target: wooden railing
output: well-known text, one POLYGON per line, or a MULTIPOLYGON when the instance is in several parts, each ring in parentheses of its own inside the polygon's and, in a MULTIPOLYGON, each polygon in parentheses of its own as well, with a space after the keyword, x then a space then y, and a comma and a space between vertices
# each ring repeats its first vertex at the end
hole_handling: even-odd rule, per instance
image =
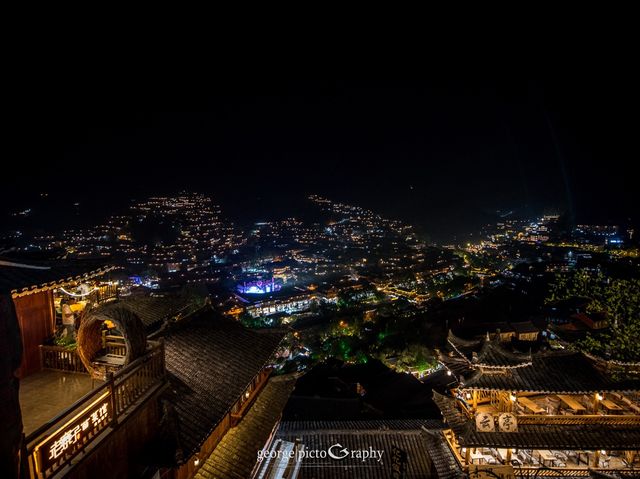
POLYGON ((637 478, 640 471, 640 469, 633 469, 629 468, 619 469, 615 469, 589 468, 585 467, 581 468, 569 467, 563 468, 541 467, 531 466, 533 467, 517 466, 513 468, 517 478, 522 478, 555 477, 561 478, 572 477, 593 477, 591 473, 593 471, 611 475, 612 473, 622 477, 637 478))
MULTIPOLYGON (((516 477, 521 478, 552 477, 592 477, 590 471, 592 470, 610 474, 613 472, 622 477, 636 477, 640 476, 640 469, 631 467, 619 468, 614 469, 610 468, 578 467, 552 467, 536 465, 525 465, 521 466, 514 466, 513 469, 516 477)), ((454 457, 459 467, 463 470, 467 471, 469 466, 461 455, 455 440, 454 433, 450 430, 443 431, 446 443, 454 457)))
POLYGON ((640 426, 640 416, 636 415, 516 415, 518 424, 535 424, 558 425, 586 425, 590 424, 609 425, 629 425, 640 426))
POLYGON ((41 367, 44 369, 49 369, 70 372, 86 373, 87 371, 75 349, 71 350, 61 346, 40 345, 40 351, 41 367))
POLYGON ((103 285, 98 287, 95 291, 91 292, 87 299, 90 303, 101 304, 107 301, 118 298, 118 288, 116 284, 112 284, 110 285, 103 285))
MULTIPOLYGON (((164 359, 164 351, 163 342, 160 345, 150 350, 140 363, 134 368, 127 367, 117 374, 112 376, 114 405, 116 417, 123 413, 157 382, 159 378, 164 378, 166 374, 164 359)), ((141 360, 136 360, 133 364, 141 360)))
POLYGON ((106 351, 107 354, 114 354, 122 356, 126 356, 126 347, 125 340, 123 336, 110 335, 107 331, 102 331, 102 341, 103 347, 106 351))
MULTIPOLYGON (((640 426, 640 415, 550 415, 515 415, 519 425, 530 425, 534 424, 543 425, 591 425, 596 424, 605 426, 616 425, 621 425, 640 426)), ((468 419, 473 420, 475 416, 472 411, 460 402, 457 405, 460 411, 464 413, 468 419)), ((499 412, 493 413, 495 420, 499 416, 499 412)))
POLYGON ((164 342, 149 342, 150 346, 145 355, 137 359, 114 374, 109 374, 105 383, 93 390, 29 435, 25 440, 30 476, 39 479, 51 477, 63 469, 90 444, 94 444, 108 435, 125 416, 136 410, 139 400, 153 393, 166 384, 166 373, 164 361, 164 342))
POLYGON ((264 368, 254 379, 251 384, 251 390, 247 389, 242 395, 237 403, 232 408, 231 412, 232 426, 236 425, 242 418, 248 409, 257 397, 259 393, 264 387, 266 385, 266 381, 271 373, 272 369, 270 368, 264 368))

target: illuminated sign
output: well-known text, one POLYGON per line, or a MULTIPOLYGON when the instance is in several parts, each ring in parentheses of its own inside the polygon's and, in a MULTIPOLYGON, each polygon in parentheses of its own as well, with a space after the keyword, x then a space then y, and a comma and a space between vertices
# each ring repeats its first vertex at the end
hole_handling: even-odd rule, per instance
POLYGON ((42 472, 73 457, 82 450, 87 443, 106 428, 113 417, 109 392, 108 390, 70 420, 35 447, 34 453, 37 471, 42 472))
POLYGON ((517 432, 518 428, 517 423, 517 419, 515 415, 511 413, 503 413, 499 415, 498 420, 499 430, 503 432, 517 432))
POLYGON ((476 426, 477 430, 481 432, 493 432, 495 429, 495 424, 493 414, 484 412, 486 413, 478 413, 475 418, 476 426))

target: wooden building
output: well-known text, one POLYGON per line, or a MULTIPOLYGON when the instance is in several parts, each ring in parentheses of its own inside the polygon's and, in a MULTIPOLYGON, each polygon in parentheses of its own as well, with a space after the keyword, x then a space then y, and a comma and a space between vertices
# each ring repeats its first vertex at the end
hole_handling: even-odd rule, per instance
MULTIPOLYGON (((218 317, 207 303, 193 307, 180 298, 110 298, 109 302, 92 301, 81 319, 77 350, 60 347, 42 347, 42 342, 52 334, 55 317, 56 289, 83 296, 101 292, 99 283, 77 291, 76 286, 98 278, 109 269, 95 266, 89 269, 78 263, 52 264, 34 269, 21 264, 3 262, 0 266, 0 342, 2 347, 0 379, 0 417, 5 429, 0 442, 0 464, 3 477, 37 478, 62 477, 122 478, 137 477, 165 477, 192 478, 230 429, 240 424, 269 380, 271 359, 283 336, 283 332, 259 332, 246 329, 235 321, 218 317), (30 414, 38 408, 38 417, 48 414, 24 435, 22 417, 30 414), (27 398, 19 394, 19 382, 27 383, 33 380, 37 386, 27 398), (79 395, 73 396, 67 384, 91 384, 79 395), (34 350, 39 354, 32 361, 28 359, 34 350), (19 370, 24 374, 22 380, 16 375, 19 370)), ((260 427, 271 431, 281 409, 261 418, 260 427)), ((292 384, 274 388, 286 397, 292 384)), ((252 422, 248 422, 246 434, 250 435, 252 422)), ((232 447, 232 435, 226 445, 232 447)))
POLYGON ((256 400, 267 383, 271 372, 271 361, 285 333, 281 331, 259 331, 247 329, 234 320, 220 316, 211 309, 207 308, 186 321, 179 321, 154 336, 163 338, 166 352, 166 366, 170 383, 169 391, 162 400, 165 413, 162 420, 163 430, 151 449, 156 451, 154 462, 161 470, 161 477, 183 479, 192 478, 213 452, 230 429, 238 425, 256 400))
POLYGON ((640 465, 640 365, 626 364, 626 369, 618 367, 615 374, 610 374, 605 362, 578 352, 562 351, 522 354, 509 352, 496 342, 485 340, 479 343, 461 340, 450 334, 448 340, 448 352, 441 355, 441 360, 459 379, 458 386, 445 395, 434 392, 434 399, 449 427, 444 434, 447 443, 463 468, 470 473, 491 472, 509 477, 529 477, 534 474, 541 476, 587 477, 594 471, 614 473, 619 477, 637 477, 640 465))
POLYGON ((95 290, 86 295, 87 299, 96 298, 101 286, 105 291, 108 285, 93 285, 94 281, 105 275, 113 267, 91 262, 28 262, 0 259, 0 289, 10 293, 14 303, 20 331, 23 348, 22 360, 17 375, 22 378, 40 370, 40 346, 53 337, 56 330, 56 319, 55 296, 58 290, 71 297, 76 293, 69 293, 76 286, 90 282, 95 290))
POLYGON ((570 318, 575 321, 581 323, 591 330, 601 330, 605 329, 610 325, 606 317, 603 313, 592 313, 588 314, 580 312, 580 313, 573 314, 570 318))

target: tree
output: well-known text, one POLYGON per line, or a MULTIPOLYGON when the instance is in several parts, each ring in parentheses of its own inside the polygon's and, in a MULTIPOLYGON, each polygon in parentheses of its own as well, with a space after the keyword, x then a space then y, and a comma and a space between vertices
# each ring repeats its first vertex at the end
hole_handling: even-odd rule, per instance
POLYGON ((588 335, 586 339, 577 342, 576 346, 584 351, 623 361, 640 361, 640 344, 637 340, 640 329, 640 280, 636 279, 627 280, 610 278, 600 273, 595 274, 585 271, 580 271, 571 275, 561 274, 557 275, 555 282, 550 285, 549 294, 545 301, 548 303, 577 297, 588 298, 587 311, 593 313, 605 313, 611 324, 610 330, 598 336, 588 335))

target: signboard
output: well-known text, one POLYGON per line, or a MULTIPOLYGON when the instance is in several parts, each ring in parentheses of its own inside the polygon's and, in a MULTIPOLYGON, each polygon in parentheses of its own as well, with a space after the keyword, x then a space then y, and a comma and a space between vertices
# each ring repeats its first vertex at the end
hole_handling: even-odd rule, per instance
POLYGON ((509 465, 479 465, 469 464, 469 479, 515 479, 513 467, 509 465))
POLYGON ((499 430, 502 432, 517 432, 518 429, 517 424, 517 419, 515 415, 511 413, 503 413, 499 415, 498 420, 499 430))
POLYGON ((491 413, 484 412, 476 414, 475 419, 477 431, 484 432, 491 432, 495 431, 495 424, 493 415, 491 413))
POLYGON ((35 447, 34 454, 37 472, 40 473, 64 461, 68 460, 80 452, 89 441, 109 425, 113 416, 109 391, 108 390, 79 413, 35 447))
POLYGON ((394 445, 392 445, 391 460, 392 479, 403 479, 405 478, 407 459, 407 453, 403 450, 394 445))

